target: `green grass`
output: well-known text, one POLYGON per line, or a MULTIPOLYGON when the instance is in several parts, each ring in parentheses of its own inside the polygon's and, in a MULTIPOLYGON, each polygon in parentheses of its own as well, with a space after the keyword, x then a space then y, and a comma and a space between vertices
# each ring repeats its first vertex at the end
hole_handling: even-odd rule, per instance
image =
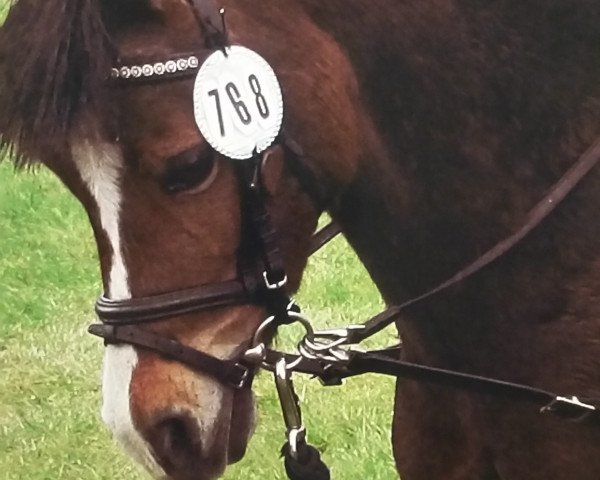
POLYGON ((0 0, 0 21, 1 23, 6 16, 8 12, 10 5, 11 0, 0 0))
MULTIPOLYGON (((86 326, 93 318, 92 303, 100 289, 95 247, 85 213, 57 180, 45 171, 15 173, 9 163, 0 164, 0 376, 0 480, 85 479, 144 479, 148 477, 115 446, 99 417, 102 343, 84 333, 86 326)), ((298 377, 296 387, 301 398, 310 440, 322 450, 335 479, 396 479, 389 442, 394 382, 385 378, 365 377, 352 380, 342 387, 324 388, 316 381, 298 377)), ((360 264, 342 239, 338 239, 312 259, 298 300, 319 327, 359 322, 381 309, 378 295, 360 264)), ((261 374, 255 386, 259 407, 259 426, 243 461, 227 470, 226 479, 285 479, 278 451, 283 441, 284 428, 270 374, 261 374)), ((392 333, 379 337, 378 343, 393 343, 392 333)), ((282 336, 284 345, 292 334, 287 330, 282 336)))

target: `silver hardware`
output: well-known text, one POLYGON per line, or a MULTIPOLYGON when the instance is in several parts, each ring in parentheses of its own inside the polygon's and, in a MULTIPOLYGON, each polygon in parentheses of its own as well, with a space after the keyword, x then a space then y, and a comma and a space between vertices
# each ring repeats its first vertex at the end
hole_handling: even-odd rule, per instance
POLYGON ((171 60, 172 61, 167 61, 165 64, 165 68, 166 72, 171 73, 175 73, 177 70, 177 65, 175 61, 171 60))
POLYGON ((279 289, 283 287, 287 284, 288 279, 287 275, 284 275, 282 279, 277 282, 271 282, 269 278, 268 277, 268 272, 264 270, 263 274, 263 278, 265 283, 266 288, 270 290, 275 290, 279 289))
MULTIPOLYGON (((250 376, 250 372, 248 368, 244 367, 243 368, 245 369, 241 379, 239 383, 232 386, 236 389, 241 389, 245 387, 250 376)), ((238 364, 239 367, 243 367, 242 366, 238 364)))
POLYGON ((339 328, 314 332, 312 336, 305 336, 298 345, 298 349, 302 357, 314 360, 321 360, 333 363, 344 363, 350 360, 350 351, 343 348, 352 344, 352 334, 365 328, 361 325, 353 325, 345 328, 339 328))
POLYGON ((547 405, 540 409, 540 413, 556 413, 561 414, 560 410, 561 406, 567 409, 572 407, 575 411, 579 410, 580 414, 570 415, 567 411, 566 416, 573 421, 581 421, 587 418, 588 416, 597 411, 595 406, 581 402, 578 397, 574 396, 570 397, 564 397, 558 396, 547 405))
MULTIPOLYGON (((254 335, 251 347, 243 355, 244 359, 251 363, 256 365, 260 364, 263 369, 273 371, 275 366, 265 363, 267 344, 270 339, 271 331, 271 327, 276 323, 276 316, 270 316, 259 326, 254 335)), ((288 311, 289 318, 303 326, 306 332, 304 337, 312 338, 314 331, 308 319, 303 316, 299 313, 292 311, 288 311)), ((296 360, 288 364, 287 368, 291 370, 298 366, 305 357, 299 356, 296 360)))
POLYGON ((124 66, 119 69, 119 74, 120 78, 127 79, 130 77, 131 73, 131 71, 129 67, 124 66))
POLYGON ((165 72, 165 67, 164 63, 158 62, 159 63, 155 63, 153 67, 154 73, 159 76, 163 75, 165 72))
MULTIPOLYGON (((263 344, 267 343, 265 336, 269 329, 276 321, 276 316, 270 316, 259 326, 254 335, 251 349, 263 344)), ((289 318, 301 324, 305 328, 306 332, 305 337, 312 339, 314 335, 314 331, 310 323, 307 318, 300 314, 292 311, 288 311, 289 318)))
POLYGON ((146 64, 142 66, 143 75, 146 77, 150 77, 153 75, 154 71, 153 66, 149 64, 146 64))
POLYGON ((283 416, 287 431, 287 439, 290 455, 296 460, 298 456, 298 446, 306 441, 306 431, 301 418, 301 413, 291 376, 290 367, 283 358, 276 363, 274 377, 283 416))
POLYGON ((179 71, 183 71, 189 68, 189 65, 188 60, 184 59, 180 59, 175 63, 177 63, 177 67, 179 71))
POLYGON ((142 75, 142 68, 139 66, 135 66, 131 67, 131 73, 134 78, 140 78, 142 75))
POLYGON ((298 445, 301 443, 306 443, 306 431, 305 427, 298 429, 293 429, 288 432, 287 438, 289 447, 290 455, 295 459, 297 459, 298 453, 298 445))
POLYGON ((344 363, 350 361, 350 352, 339 347, 344 344, 337 342, 332 343, 328 343, 318 339, 310 339, 306 336, 298 345, 298 350, 301 356, 308 359, 324 361, 332 363, 344 363))
POLYGON ((300 308, 293 299, 290 299, 290 301, 286 308, 287 311, 290 312, 299 313, 301 312, 300 308))
POLYGON ((199 59, 194 55, 189 57, 176 60, 169 60, 165 62, 157 62, 153 64, 135 65, 126 65, 111 69, 111 78, 116 79, 123 79, 147 77, 160 76, 167 74, 172 74, 192 69, 197 69, 199 66, 199 59))
POLYGON ((245 351, 243 355, 243 359, 244 361, 254 365, 260 365, 264 360, 266 356, 266 347, 264 343, 261 343, 245 351))
POLYGON ((316 336, 322 338, 345 338, 347 341, 351 339, 353 333, 361 331, 367 328, 363 325, 350 325, 346 327, 324 330, 316 332, 316 336))

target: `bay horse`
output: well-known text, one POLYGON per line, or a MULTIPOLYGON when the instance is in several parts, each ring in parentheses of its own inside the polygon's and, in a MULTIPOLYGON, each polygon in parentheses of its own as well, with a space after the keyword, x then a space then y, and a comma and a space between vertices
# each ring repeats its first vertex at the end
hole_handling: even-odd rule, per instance
MULTIPOLYGON (((326 201, 321 205, 292 170, 289 150, 274 146, 261 168, 269 212, 277 232, 290 292, 298 288, 321 207, 328 208, 389 304, 398 304, 442 281, 522 223, 524 215, 600 133, 600 2, 589 0, 419 0, 299 0, 295 2, 232 0, 226 3, 229 40, 260 53, 278 74, 285 104, 284 130, 301 147, 303 167, 310 172, 326 201)), ((115 301, 161 294, 236 278, 243 224, 234 162, 214 152, 194 122, 192 77, 115 88, 109 74, 119 59, 133 58, 160 61, 200 49, 207 37, 187 0, 18 0, 0 32, 0 130, 3 146, 13 152, 19 165, 41 162, 56 174, 85 207, 95 233, 106 297, 115 301)), ((583 398, 600 398, 600 281, 600 172, 595 168, 553 214, 508 253, 473 278, 405 313, 397 323, 406 360, 578 394, 583 398)), ((403 480, 597 480, 600 476, 600 428, 541 415, 529 406, 412 381, 398 381, 392 438, 397 468, 403 480)), ((108 344, 105 350, 102 417, 124 448, 157 478, 214 479, 243 455, 252 432, 254 408, 250 389, 235 389, 142 347, 108 344)), ((232 358, 246 346, 266 314, 261 306, 242 304, 168 318, 147 326, 148 330, 222 359, 232 358)))

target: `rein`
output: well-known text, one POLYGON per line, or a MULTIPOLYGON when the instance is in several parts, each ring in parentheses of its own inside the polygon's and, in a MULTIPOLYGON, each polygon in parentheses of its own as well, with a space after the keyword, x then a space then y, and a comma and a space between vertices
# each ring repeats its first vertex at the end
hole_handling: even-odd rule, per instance
MULTIPOLYGON (((425 293, 382 312, 362 324, 331 330, 315 331, 286 292, 287 277, 275 230, 266 207, 268 195, 262 184, 261 162, 269 150, 235 165, 241 204, 241 238, 238 254, 238 273, 235 279, 147 297, 117 300, 101 296, 96 303, 96 313, 103 324, 91 325, 88 332, 104 339, 106 344, 129 344, 149 350, 182 363, 194 370, 211 376, 222 383, 236 389, 249 388, 256 370, 262 368, 273 372, 287 430, 287 441, 282 450, 288 475, 293 480, 325 480, 331 478, 317 451, 306 443, 306 434, 292 380, 292 373, 305 373, 317 377, 326 385, 339 385, 343 379, 367 373, 378 373, 531 403, 537 406, 541 413, 552 413, 573 420, 600 419, 600 400, 581 400, 575 396, 560 395, 530 386, 401 361, 401 346, 377 351, 360 351, 355 346, 398 320, 405 311, 470 278, 514 248, 554 210, 600 160, 600 138, 577 161, 529 212, 519 228, 450 278, 425 293), (244 352, 232 359, 220 359, 141 327, 165 319, 206 310, 244 304, 263 306, 269 316, 259 327, 244 352), (297 354, 282 353, 268 348, 279 326, 301 322, 307 333, 299 343, 297 354)), ((166 80, 191 75, 198 69, 201 57, 194 54, 181 54, 165 62, 136 65, 117 65, 110 77, 118 84, 139 80, 144 81, 166 80)), ((223 10, 219 10, 213 0, 186 0, 205 34, 205 45, 208 50, 222 50, 227 55, 228 40, 223 10)), ((286 165, 305 191, 321 209, 327 206, 327 197, 316 178, 303 161, 301 149, 290 139, 281 134, 277 143, 285 149, 286 165)), ((314 234, 310 250, 312 255, 341 231, 335 223, 314 234)))
POLYGON ((316 376, 326 385, 339 385, 343 379, 367 373, 377 373, 430 383, 532 403, 539 406, 541 413, 552 413, 575 420, 593 419, 600 420, 600 399, 581 400, 575 396, 565 396, 529 386, 448 370, 400 361, 401 346, 380 351, 363 351, 345 348, 357 345, 398 320, 405 311, 470 278, 504 255, 519 243, 560 205, 565 198, 600 161, 600 137, 575 163, 528 213, 523 224, 514 232, 448 279, 430 290, 399 305, 390 307, 362 324, 337 329, 314 332, 308 323, 304 325, 307 333, 298 346, 299 355, 284 354, 265 349, 263 360, 265 366, 272 366, 283 358, 292 370, 316 376))

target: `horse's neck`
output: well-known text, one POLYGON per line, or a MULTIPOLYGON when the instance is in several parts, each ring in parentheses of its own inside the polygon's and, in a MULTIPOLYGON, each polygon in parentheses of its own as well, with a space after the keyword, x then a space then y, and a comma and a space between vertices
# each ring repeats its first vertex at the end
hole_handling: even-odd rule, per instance
MULTIPOLYGON (((600 17, 600 7, 587 2, 586 15, 574 11, 558 16, 549 15, 561 1, 547 7, 545 19, 512 17, 489 18, 486 25, 464 23, 483 18, 480 14, 464 11, 470 18, 434 16, 421 1, 421 12, 416 12, 404 29, 399 29, 387 43, 373 43, 373 37, 352 36, 339 24, 331 24, 340 42, 345 43, 359 73, 366 102, 390 158, 365 161, 361 175, 342 200, 340 212, 350 240, 388 301, 398 302, 442 281, 516 228, 532 206, 600 132, 600 79, 595 68, 599 27, 588 20, 600 17), (429 44, 410 43, 415 38, 429 39, 429 44), (429 30, 426 22, 434 17, 437 25, 429 30), (557 31, 565 32, 558 41, 554 36, 557 31)), ((444 295, 412 314, 432 320, 431 334, 439 339, 463 336, 466 329, 485 338, 487 326, 498 335, 498 324, 506 323, 507 335, 518 321, 520 327, 558 318, 574 299, 568 299, 568 283, 581 281, 590 259, 600 258, 598 228, 600 217, 588 202, 598 197, 598 171, 547 221, 514 251, 451 294, 444 295)))
MULTIPOLYGON (((508 351, 527 351, 536 341, 536 329, 541 325, 564 323, 562 336, 574 338, 571 322, 576 321, 583 331, 600 333, 597 328, 600 309, 597 293, 600 289, 600 276, 595 266, 600 260, 600 212, 597 207, 600 196, 600 171, 596 170, 537 228, 511 251, 470 279, 408 312, 407 317, 415 320, 401 326, 404 339, 418 339, 410 345, 418 344, 436 356, 478 355, 472 345, 482 347, 481 358, 485 358, 493 344, 499 349, 509 339, 515 343, 508 351)), ((466 184, 460 192, 463 176, 447 189, 456 191, 456 196, 441 196, 433 205, 431 196, 418 191, 421 185, 410 185, 408 194, 400 189, 406 186, 405 179, 388 171, 385 175, 365 169, 359 179, 342 199, 338 213, 348 238, 388 303, 396 304, 427 291, 465 266, 525 222, 525 212, 542 196, 542 188, 535 188, 533 194, 524 186, 520 192, 503 184, 503 180, 486 182, 478 189, 466 184), (484 194, 499 202, 488 202, 484 194)))

